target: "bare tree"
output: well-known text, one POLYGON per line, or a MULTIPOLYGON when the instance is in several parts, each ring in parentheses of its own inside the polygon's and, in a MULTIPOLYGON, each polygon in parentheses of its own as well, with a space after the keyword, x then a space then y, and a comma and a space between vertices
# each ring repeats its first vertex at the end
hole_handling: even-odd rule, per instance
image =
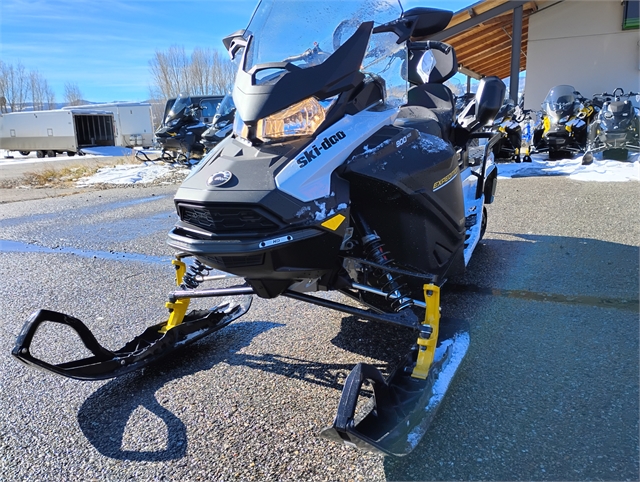
POLYGON ((211 93, 225 94, 232 89, 234 83, 237 67, 225 54, 222 54, 218 51, 213 51, 213 63, 212 67, 213 71, 213 85, 211 91, 211 93))
POLYGON ((33 110, 45 110, 45 103, 48 103, 48 95, 51 90, 46 79, 37 71, 31 71, 29 76, 30 80, 30 88, 33 110))
POLYGON ((175 96, 188 88, 186 79, 188 66, 189 62, 183 47, 173 45, 166 52, 156 51, 154 57, 150 62, 150 66, 155 89, 152 96, 167 99, 175 96))
POLYGON ((45 93, 47 105, 47 109, 49 110, 54 109, 56 108, 56 104, 55 93, 52 88, 48 85, 47 85, 45 93))
POLYGON ((205 49, 199 48, 194 49, 190 58, 186 55, 184 47, 172 46, 167 52, 156 51, 154 58, 149 62, 153 81, 151 89, 151 97, 157 99, 166 99, 177 96, 180 92, 187 92, 192 95, 202 95, 223 94, 229 91, 232 87, 235 74, 235 68, 232 62, 217 51, 209 48, 205 49))
POLYGON ((67 82, 66 81, 64 89, 64 95, 65 101, 69 106, 81 105, 83 102, 82 98, 82 94, 77 83, 67 82))
POLYGON ((0 61, 0 97, 4 97, 8 106, 12 112, 16 112, 24 110, 29 91, 29 80, 28 75, 23 65, 19 63, 15 66, 0 61))

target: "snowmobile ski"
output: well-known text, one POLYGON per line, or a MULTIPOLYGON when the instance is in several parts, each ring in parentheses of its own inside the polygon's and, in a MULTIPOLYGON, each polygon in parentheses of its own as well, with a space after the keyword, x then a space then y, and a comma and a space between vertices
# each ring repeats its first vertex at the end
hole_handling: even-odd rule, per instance
POLYGON ((463 320, 446 319, 440 326, 438 300, 440 295, 437 288, 432 285, 424 288, 435 295, 431 301, 427 294, 427 313, 417 344, 386 380, 375 366, 359 362, 346 379, 335 419, 332 425, 320 432, 324 438, 368 451, 387 455, 404 456, 411 452, 422 438, 433 420, 451 382, 466 353, 469 343, 468 323, 463 320), (373 385, 373 397, 368 403, 369 412, 364 416, 357 415, 356 410, 365 380, 373 385))
POLYGON ((154 325, 116 351, 110 351, 102 346, 84 323, 78 319, 62 313, 48 310, 40 310, 34 313, 25 324, 12 351, 13 355, 25 364, 71 378, 82 380, 101 380, 116 377, 144 367, 166 356, 175 350, 198 340, 224 327, 248 311, 252 300, 252 296, 239 297, 234 304, 226 303, 209 310, 195 310, 186 315, 181 323, 168 330, 163 329, 167 322, 154 325), (77 333, 85 346, 94 355, 89 357, 67 363, 51 364, 33 356, 30 351, 31 343, 38 328, 45 322, 59 323, 70 327, 77 333))

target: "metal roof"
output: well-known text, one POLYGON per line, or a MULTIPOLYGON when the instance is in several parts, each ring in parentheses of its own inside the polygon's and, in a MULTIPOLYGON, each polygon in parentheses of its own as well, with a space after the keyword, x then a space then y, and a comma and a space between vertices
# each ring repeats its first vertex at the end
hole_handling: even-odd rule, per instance
POLYGON ((558 3, 563 0, 484 0, 455 13, 447 28, 443 31, 428 38, 441 40, 454 46, 461 72, 476 78, 495 75, 502 79, 510 77, 511 50, 513 27, 513 10, 522 5, 522 35, 521 39, 519 69, 521 71, 526 69, 529 17, 537 11, 558 3))

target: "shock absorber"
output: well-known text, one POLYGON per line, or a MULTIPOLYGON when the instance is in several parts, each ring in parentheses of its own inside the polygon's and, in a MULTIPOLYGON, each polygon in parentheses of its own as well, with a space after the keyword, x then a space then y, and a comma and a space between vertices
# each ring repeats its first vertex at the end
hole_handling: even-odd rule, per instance
POLYGON ((201 282, 198 277, 206 276, 209 272, 209 268, 197 259, 196 258, 192 265, 189 266, 184 274, 180 288, 184 290, 191 289, 195 289, 199 286, 201 282))
MULTIPOLYGON (((355 215, 363 234, 362 242, 365 255, 368 259, 381 266, 385 266, 389 265, 394 261, 389 256, 389 252, 385 251, 384 244, 378 234, 372 230, 366 221, 359 215, 355 215)), ((381 275, 377 278, 381 286, 380 289, 387 293, 387 299, 393 299, 392 306, 395 311, 400 311, 406 308, 413 306, 413 301, 404 291, 406 284, 400 284, 400 276, 395 276, 387 270, 383 270, 381 275)))

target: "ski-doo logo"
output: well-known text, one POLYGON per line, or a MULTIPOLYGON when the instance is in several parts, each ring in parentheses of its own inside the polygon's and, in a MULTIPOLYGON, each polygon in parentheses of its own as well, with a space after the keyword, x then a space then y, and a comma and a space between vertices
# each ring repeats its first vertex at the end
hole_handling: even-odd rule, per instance
POLYGON ((309 149, 304 151, 302 155, 296 159, 297 164, 302 168, 318 157, 322 153, 320 152, 328 150, 347 136, 343 131, 339 131, 334 135, 324 138, 320 145, 313 144, 309 149))

